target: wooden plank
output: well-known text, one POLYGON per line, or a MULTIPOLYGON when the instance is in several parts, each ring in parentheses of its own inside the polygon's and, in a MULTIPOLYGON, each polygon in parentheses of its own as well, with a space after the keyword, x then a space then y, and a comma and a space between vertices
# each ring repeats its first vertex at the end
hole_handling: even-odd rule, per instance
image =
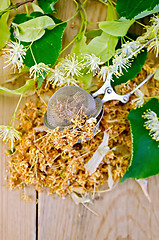
MULTIPOLYGON (((98 217, 94 215, 81 205, 77 206, 69 197, 62 199, 55 195, 49 196, 45 193, 39 193, 38 216, 38 232, 39 240, 52 240, 56 239, 63 240, 98 240, 96 239, 105 240, 139 240, 143 239, 148 240, 152 239, 154 240, 158 240, 159 218, 159 183, 158 185, 159 176, 150 177, 148 187, 152 203, 149 202, 143 193, 139 185, 134 180, 130 180, 118 185, 115 189, 110 192, 104 193, 99 196, 97 194, 93 205, 89 206, 100 215, 98 217)), ((99 2, 90 0, 87 4, 86 8, 88 15, 88 21, 95 22, 105 20, 106 16, 106 8, 99 2)), ((58 10, 58 15, 61 19, 65 20, 72 16, 75 12, 75 4, 69 0, 59 0, 56 6, 58 10)), ((64 46, 66 46, 73 38, 78 31, 80 22, 78 17, 68 23, 68 27, 64 34, 64 46)), ((69 53, 71 48, 68 48, 65 52, 65 54, 69 53)), ((141 31, 140 27, 134 30, 138 32, 141 31)), ((95 24, 88 28, 95 28, 95 24)))
MULTIPOLYGON (((32 240, 36 239, 36 194, 34 189, 25 190, 27 194, 32 196, 32 203, 27 203, 21 199, 22 194, 23 194, 22 190, 11 191, 5 186, 6 182, 5 178, 6 176, 7 162, 7 156, 5 156, 6 149, 6 145, 0 141, 0 240, 28 240, 32 239, 32 240)), ((4 96, 0 95, 0 125, 4 124, 8 125, 9 124, 16 105, 19 97, 8 96, 4 96)), ((4 62, 4 58, 0 57, 0 82, 7 80, 6 75, 10 72, 9 67, 7 69, 3 70, 4 62)))
POLYGON ((139 185, 134 180, 130 180, 118 185, 115 189, 110 192, 100 194, 99 197, 96 193, 96 198, 93 205, 88 206, 100 215, 99 217, 95 216, 83 206, 77 206, 68 196, 66 199, 62 199, 55 197, 48 196, 44 193, 39 194, 39 240, 43 239, 48 240, 58 239, 63 240, 98 240, 96 239, 105 240, 139 240, 143 239, 148 240, 152 239, 154 240, 158 240, 159 218, 159 204, 158 200, 159 194, 159 176, 149 178, 149 191, 152 202, 149 202, 143 193, 139 185))

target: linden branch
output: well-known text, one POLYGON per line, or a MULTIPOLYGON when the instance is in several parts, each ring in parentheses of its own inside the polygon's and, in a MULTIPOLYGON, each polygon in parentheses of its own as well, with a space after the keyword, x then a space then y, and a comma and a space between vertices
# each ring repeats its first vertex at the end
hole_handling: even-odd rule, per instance
POLYGON ((21 6, 27 4, 27 3, 31 3, 35 0, 27 0, 20 2, 13 5, 11 2, 10 6, 8 6, 5 10, 1 11, 0 12, 0 17, 5 13, 11 11, 11 10, 15 10, 21 6))

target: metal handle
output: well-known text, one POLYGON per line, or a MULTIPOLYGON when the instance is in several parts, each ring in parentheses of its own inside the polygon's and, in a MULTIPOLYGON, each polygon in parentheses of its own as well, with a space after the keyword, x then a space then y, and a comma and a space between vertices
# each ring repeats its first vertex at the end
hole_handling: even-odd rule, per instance
POLYGON ((116 93, 112 87, 110 83, 110 80, 106 80, 106 81, 100 89, 91 95, 94 97, 98 96, 100 94, 104 94, 104 96, 102 100, 102 103, 112 100, 118 100, 122 102, 123 103, 127 103, 129 100, 130 95, 131 95, 145 83, 155 74, 151 74, 143 81, 133 90, 131 92, 124 95, 122 95, 116 94, 116 93))
POLYGON ((102 103, 112 100, 118 100, 122 102, 123 103, 124 103, 128 102, 130 94, 122 95, 116 94, 112 87, 108 87, 107 89, 106 87, 104 98, 103 96, 102 103))

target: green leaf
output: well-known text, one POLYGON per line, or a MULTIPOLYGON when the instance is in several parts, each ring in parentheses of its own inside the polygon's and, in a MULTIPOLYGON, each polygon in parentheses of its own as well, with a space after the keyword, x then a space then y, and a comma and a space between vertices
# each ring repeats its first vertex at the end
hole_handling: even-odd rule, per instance
POLYGON ((27 80, 25 84, 21 87, 15 90, 11 90, 7 88, 0 86, 0 94, 8 94, 21 95, 25 93, 25 92, 34 88, 35 84, 35 83, 34 79, 30 79, 28 80, 27 80))
POLYGON ((117 0, 116 7, 118 13, 120 17, 124 17, 128 19, 138 19, 144 16, 146 16, 153 13, 157 12, 158 7, 159 3, 158 0, 132 0, 117 0), (153 12, 150 11, 154 10, 153 11, 153 12), (142 12, 142 16, 141 14, 142 12))
POLYGON ((135 19, 135 20, 146 17, 147 16, 152 14, 157 13, 159 12, 159 4, 155 6, 153 10, 146 10, 142 12, 133 18, 135 19))
MULTIPOLYGON (((46 30, 46 32, 44 36, 40 39, 34 42, 31 47, 33 53, 37 63, 45 63, 45 64, 50 66, 51 67, 54 65, 60 53, 61 48, 62 44, 62 38, 63 32, 66 27, 67 24, 65 23, 62 24, 56 27, 52 30, 46 30)), ((35 64, 33 59, 32 56, 30 49, 29 49, 26 54, 26 56, 24 62, 29 68, 35 64)))
POLYGON ((80 40, 77 39, 74 44, 71 51, 71 54, 76 54, 74 55, 79 57, 79 60, 82 60, 80 59, 84 57, 81 55, 86 54, 88 53, 86 41, 86 37, 83 35, 80 39, 80 40))
POLYGON ((8 20, 9 13, 6 13, 2 15, 0 19, 0 49, 4 47, 8 41, 10 37, 10 33, 9 28, 7 24, 7 20, 8 20))
MULTIPOLYGON (((68 23, 62 23, 61 20, 54 18, 56 17, 51 16, 56 24, 60 24, 58 26, 56 25, 54 29, 50 30, 46 29, 44 34, 43 37, 32 43, 31 48, 37 63, 41 63, 41 62, 52 67, 55 63, 60 53, 61 48, 62 44, 62 36, 67 24, 68 23)), ((28 18, 26 14, 18 14, 14 19, 14 23, 19 24, 28 20, 29 19, 34 18, 40 15, 42 15, 42 13, 34 12, 36 13, 31 13, 29 17, 28 18)), ((24 64, 29 67, 35 65, 31 52, 29 48, 26 53, 26 56, 24 60, 24 64)), ((11 33, 11 37, 12 41, 16 41, 13 35, 13 29, 11 29, 12 35, 11 33)), ((30 43, 29 45, 25 42, 21 42, 24 46, 29 47, 30 43)))
POLYGON ((134 20, 128 20, 123 18, 117 21, 108 21, 100 22, 99 26, 101 30, 102 29, 105 32, 111 35, 116 36, 125 36, 127 32, 130 27, 134 22, 134 20))
POLYGON ((112 85, 113 87, 122 83, 126 83, 128 80, 132 80, 141 70, 147 58, 147 52, 145 51, 143 52, 142 52, 136 57, 135 58, 132 62, 131 67, 127 69, 127 72, 124 68, 123 71, 123 75, 118 78, 114 76, 113 78, 114 80, 112 83, 112 85))
POLYGON ((94 38, 101 35, 103 31, 100 29, 96 29, 92 30, 89 30, 89 31, 85 33, 85 36, 88 38, 94 38))
POLYGON ((37 88, 38 90, 41 86, 43 81, 44 80, 42 76, 39 76, 38 79, 38 84, 37 88))
MULTIPOLYGON (((8 27, 7 23, 9 15, 8 11, 7 13, 3 14, 0 19, 0 49, 4 47, 9 39, 10 35, 9 27, 8 27)), ((6 9, 10 4, 10 0, 1 0, 0 7, 0 11, 2 11, 6 9)))
POLYGON ((55 24, 51 17, 45 16, 41 16, 36 18, 35 18, 22 23, 17 25, 16 23, 16 27, 14 33, 16 38, 20 40, 20 41, 29 42, 35 41, 41 38, 45 33, 45 29, 53 29, 55 24))
POLYGON ((101 35, 101 36, 96 37, 93 39, 91 41, 88 45, 87 48, 90 54, 92 53, 96 55, 98 57, 100 57, 101 61, 104 62, 108 61, 113 55, 114 54, 116 45, 117 45, 118 39, 117 37, 110 35, 104 32, 101 35))
POLYGON ((159 80, 159 68, 158 68, 155 73, 154 78, 157 80, 159 80))
POLYGON ((55 13, 56 11, 54 7, 55 3, 59 0, 38 0, 38 4, 41 9, 47 14, 51 13, 55 13))
POLYGON ((159 117, 159 101, 156 99, 152 99, 142 107, 135 110, 130 111, 129 116, 128 114, 128 119, 130 122, 132 136, 133 148, 133 152, 131 162, 129 167, 122 179, 122 182, 129 178, 137 178, 135 179, 145 178, 158 174, 159 174, 159 144, 157 141, 153 140, 149 134, 149 130, 147 130, 144 126, 145 121, 146 121, 142 116, 146 110, 150 109, 156 113, 159 117))

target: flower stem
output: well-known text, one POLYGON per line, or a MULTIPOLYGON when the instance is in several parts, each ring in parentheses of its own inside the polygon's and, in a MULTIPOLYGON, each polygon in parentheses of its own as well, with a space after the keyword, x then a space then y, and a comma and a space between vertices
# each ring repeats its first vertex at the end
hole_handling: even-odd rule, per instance
POLYGON ((146 28, 146 25, 145 25, 138 21, 134 21, 137 23, 145 28, 146 28))
POLYGON ((36 60, 32 51, 31 45, 30 48, 31 54, 35 63, 36 64, 37 64, 36 60))
POLYGON ((27 16, 29 16, 29 14, 28 5, 26 3, 25 6, 27 16))
POLYGON ((73 44, 73 43, 78 37, 78 33, 73 39, 66 47, 61 50, 60 54, 62 54, 69 46, 73 44))
POLYGON ((149 97, 142 97, 145 99, 149 100, 153 98, 155 98, 159 99, 159 96, 153 96, 149 97))
POLYGON ((126 35, 125 38, 126 38, 131 41, 135 41, 134 40, 126 35))
POLYGON ((88 1, 86 0, 81 4, 82 3, 75 1, 77 0, 74 0, 75 3, 77 7, 76 12, 71 18, 66 21, 70 21, 73 17, 74 18, 79 12, 82 20, 80 28, 78 32, 71 42, 65 47, 61 50, 60 54, 62 54, 69 46, 73 44, 75 40, 79 38, 81 35, 85 33, 87 26, 87 14, 84 8, 84 4, 88 1))
POLYGON ((15 10, 21 6, 26 4, 30 2, 31 3, 35 0, 26 0, 21 2, 20 2, 13 5, 14 4, 10 4, 10 6, 5 9, 6 10, 0 11, 0 16, 4 15, 3 14, 12 10, 15 10))
POLYGON ((23 94, 21 94, 18 102, 13 115, 11 120, 10 125, 12 125, 14 128, 15 119, 16 113, 17 111, 23 96, 23 94))

